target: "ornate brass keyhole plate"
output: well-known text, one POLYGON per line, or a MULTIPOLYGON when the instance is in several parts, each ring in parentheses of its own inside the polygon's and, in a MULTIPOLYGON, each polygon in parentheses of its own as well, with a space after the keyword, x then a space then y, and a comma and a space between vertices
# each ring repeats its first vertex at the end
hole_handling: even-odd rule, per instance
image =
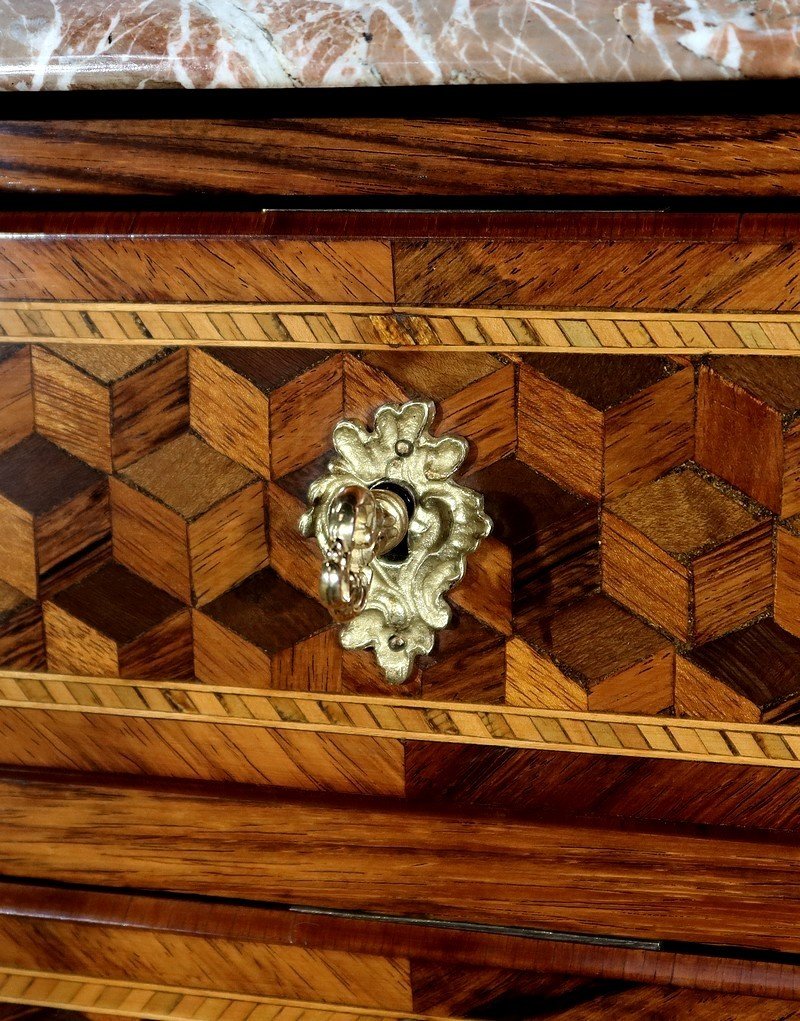
POLYGON ((468 557, 492 528, 481 495, 453 480, 468 451, 467 441, 455 435, 435 437, 429 432, 435 412, 431 401, 410 401, 402 405, 384 405, 377 410, 372 431, 353 421, 342 421, 334 428, 333 443, 336 453, 325 475, 313 482, 309 490, 310 508, 299 521, 303 535, 316 537, 325 558, 321 579, 321 595, 337 619, 347 621, 341 632, 341 643, 347 649, 372 649, 390 684, 401 684, 410 677, 416 656, 432 652, 436 632, 449 624, 452 615, 444 594, 462 579, 468 557), (388 555, 405 541, 402 558, 388 555))

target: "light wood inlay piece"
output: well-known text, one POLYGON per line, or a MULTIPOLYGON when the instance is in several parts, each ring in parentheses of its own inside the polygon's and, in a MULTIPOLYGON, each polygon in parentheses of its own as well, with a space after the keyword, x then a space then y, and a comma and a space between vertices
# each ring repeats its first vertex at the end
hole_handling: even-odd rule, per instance
POLYGON ((693 457, 694 369, 664 357, 652 355, 634 359, 612 354, 601 360, 555 355, 524 355, 520 369, 519 415, 520 458, 555 481, 594 500, 617 495, 653 479, 693 457))
POLYGON ((602 546, 603 588, 609 594, 682 642, 691 644, 708 641, 745 624, 769 609, 773 602, 772 557, 772 519, 762 511, 748 509, 719 489, 690 466, 666 475, 602 506, 602 546))
POLYGON ((232 304, 173 303, 70 301, 7 301, 0 302, 0 344, 31 342, 87 346, 174 345, 197 347, 216 345, 259 348, 299 346, 320 349, 446 348, 448 352, 475 352, 476 347, 514 351, 585 352, 626 350, 645 354, 723 352, 742 354, 800 351, 800 314, 793 312, 687 312, 571 310, 567 301, 559 310, 518 307, 434 307, 382 304, 232 304))
POLYGON ((31 348, 27 346, 0 345, 0 451, 13 446, 32 432, 34 425, 34 410, 32 385, 31 348))
POLYGON ((188 384, 186 370, 187 353, 144 346, 70 345, 33 349, 33 367, 36 398, 36 430, 89 464, 106 472, 128 465, 147 454, 185 428, 188 423, 188 384))
POLYGON ((114 556, 120 563, 187 603, 201 604, 209 601, 267 563, 267 551, 263 484, 245 468, 232 461, 189 433, 176 438, 111 478, 111 496, 114 556))
MULTIPOLYGON (((367 736, 507 748, 547 749, 609 755, 751 764, 800 768, 800 742, 796 728, 790 725, 742 724, 603 713, 428 701, 397 693, 391 696, 304 693, 296 691, 255 691, 248 676, 248 688, 176 682, 137 682, 0 671, 0 709, 40 708, 52 714, 79 713, 174 721, 182 725, 196 721, 272 730, 367 736)), ((515 643, 508 643, 507 656, 510 660, 515 643)))

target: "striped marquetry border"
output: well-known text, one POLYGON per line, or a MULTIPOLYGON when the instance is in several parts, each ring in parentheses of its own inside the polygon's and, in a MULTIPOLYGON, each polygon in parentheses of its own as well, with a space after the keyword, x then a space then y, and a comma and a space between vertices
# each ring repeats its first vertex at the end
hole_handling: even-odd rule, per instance
POLYGON ((429 1015, 367 1009, 235 994, 183 987, 160 986, 0 967, 0 1002, 63 1009, 81 1013, 152 1019, 156 1021, 284 1021, 327 1021, 332 1018, 344 1021, 378 1021, 385 1019, 421 1021, 429 1015))
POLYGON ((683 719, 534 709, 516 707, 308 693, 192 684, 85 678, 0 671, 0 707, 95 714, 210 723, 400 739, 720 762, 732 762, 800 768, 800 727, 726 723, 683 719))
POLYGON ((713 314, 553 311, 529 309, 449 309, 385 306, 134 304, 55 302, 0 302, 0 342, 90 343, 99 342, 170 345, 219 344, 285 346, 295 344, 325 348, 443 347, 460 350, 483 346, 506 350, 534 349, 591 351, 600 349, 638 351, 800 352, 800 314, 713 314))

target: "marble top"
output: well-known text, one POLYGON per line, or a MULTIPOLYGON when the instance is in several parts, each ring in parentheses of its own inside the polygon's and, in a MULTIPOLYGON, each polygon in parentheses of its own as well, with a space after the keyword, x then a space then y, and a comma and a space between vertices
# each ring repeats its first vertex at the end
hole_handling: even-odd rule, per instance
POLYGON ((132 0, 0 0, 0 90, 131 89, 161 87, 206 88, 252 88, 557 82, 693 80, 796 76, 800 71, 800 0, 435 0, 132 0))

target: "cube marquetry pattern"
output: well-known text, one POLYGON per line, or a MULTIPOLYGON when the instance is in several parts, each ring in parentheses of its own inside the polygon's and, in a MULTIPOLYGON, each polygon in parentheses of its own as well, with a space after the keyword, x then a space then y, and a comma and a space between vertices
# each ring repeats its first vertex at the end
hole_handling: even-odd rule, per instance
POLYGON ((214 686, 379 695, 572 711, 681 715, 748 722, 787 719, 800 699, 800 358, 674 358, 658 355, 499 354, 486 351, 349 351, 247 347, 176 349, 132 345, 5 346, 0 353, 0 668, 92 676, 193 680, 214 686), (470 441, 463 481, 482 493, 494 526, 449 597, 454 620, 402 689, 389 688, 369 653, 342 650, 336 628, 317 597, 320 551, 297 530, 309 483, 326 469, 334 425, 345 416, 369 424, 378 405, 411 398, 434 401, 437 431, 458 433, 470 441))

